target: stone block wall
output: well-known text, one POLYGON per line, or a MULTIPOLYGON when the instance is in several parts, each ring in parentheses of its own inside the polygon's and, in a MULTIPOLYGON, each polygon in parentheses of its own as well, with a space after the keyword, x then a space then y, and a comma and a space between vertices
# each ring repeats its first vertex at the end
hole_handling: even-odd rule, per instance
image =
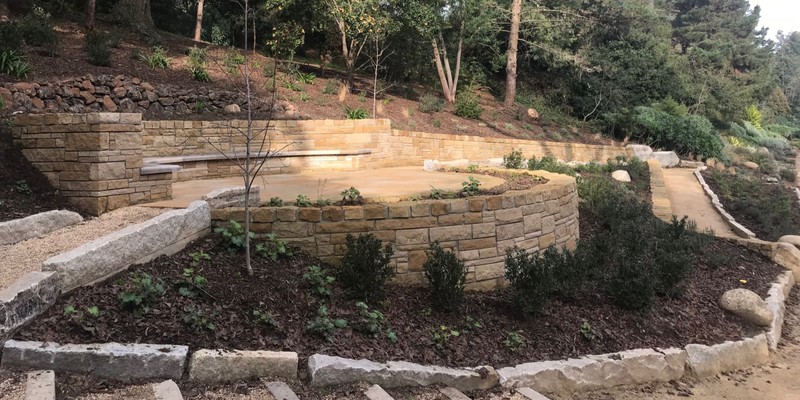
MULTIPOLYGON (((384 242, 392 243, 395 250, 393 260, 398 269, 397 282, 407 284, 422 284, 424 279, 422 268, 430 242, 439 241, 443 247, 453 250, 469 266, 468 285, 469 289, 491 289, 504 284, 504 257, 506 249, 516 246, 533 251, 556 245, 573 248, 579 236, 578 225, 578 199, 575 178, 547 173, 548 182, 525 191, 511 191, 495 196, 480 196, 463 199, 368 204, 361 206, 335 206, 319 208, 277 207, 254 208, 251 215, 252 227, 256 233, 274 233, 294 246, 301 248, 329 262, 336 263, 346 251, 345 240, 347 234, 371 233, 384 242)), ((223 225, 230 220, 243 222, 244 213, 242 208, 212 209, 212 218, 217 225, 223 225)))
POLYGON ((61 191, 78 208, 92 215, 99 215, 107 211, 139 203, 171 197, 172 173, 141 175, 140 170, 143 164, 142 149, 142 123, 140 114, 95 113, 91 114, 23 114, 16 117, 14 133, 14 140, 28 160, 47 177, 53 186, 61 191))

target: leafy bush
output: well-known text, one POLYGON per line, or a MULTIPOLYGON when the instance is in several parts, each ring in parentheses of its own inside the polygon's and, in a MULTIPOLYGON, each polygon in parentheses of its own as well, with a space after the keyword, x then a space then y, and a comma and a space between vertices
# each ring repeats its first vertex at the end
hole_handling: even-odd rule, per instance
POLYGON ((528 159, 527 166, 529 170, 540 170, 572 176, 576 175, 575 170, 568 165, 559 161, 555 157, 547 155, 538 160, 533 156, 528 159))
POLYGON ((791 168, 784 168, 780 170, 779 174, 782 179, 788 182, 793 183, 797 180, 797 174, 795 169, 790 167, 791 168))
POLYGON ((31 69, 30 65, 20 53, 13 51, 3 51, 0 55, 0 73, 8 74, 17 78, 26 78, 31 69))
POLYGON ((463 182, 462 183, 462 191, 461 191, 464 196, 476 196, 480 194, 480 190, 481 182, 472 176, 468 176, 468 180, 463 182))
POLYGON ((458 309, 462 302, 467 273, 467 268, 464 262, 457 258, 453 252, 444 250, 437 242, 433 242, 427 252, 427 259, 423 265, 423 269, 430 285, 429 290, 433 307, 439 310, 450 312, 458 309))
POLYGON ((745 113, 745 120, 751 123, 755 128, 759 129, 763 129, 762 127, 763 115, 755 105, 751 105, 746 108, 745 113))
POLYGON ((267 204, 268 207, 283 207, 284 203, 284 201, 279 197, 272 197, 267 204))
POLYGON ((266 234, 265 242, 256 244, 255 249, 256 253, 263 257, 276 262, 278 258, 286 256, 291 256, 292 254, 284 240, 278 238, 277 234, 273 233, 266 234))
POLYGON ((155 46, 150 54, 141 54, 140 57, 151 69, 159 68, 164 69, 169 68, 171 63, 171 59, 166 56, 166 50, 159 46, 155 46))
POLYGON ((299 194, 296 199, 294 204, 298 207, 310 207, 312 206, 312 202, 310 201, 309 197, 305 195, 299 194))
POLYGON ((472 90, 468 90, 463 92, 457 97, 455 105, 455 114, 458 116, 471 119, 480 119, 483 110, 479 104, 477 95, 472 90))
POLYGON ((439 97, 435 95, 429 94, 424 94, 419 100, 419 111, 425 113, 433 113, 442 111, 444 105, 444 101, 439 97))
POLYGON ((194 46, 189 49, 188 54, 189 59, 187 64, 187 68, 190 72, 194 80, 201 82, 207 82, 211 80, 206 65, 206 51, 195 46, 194 46))
POLYGON ((313 294, 322 297, 329 297, 332 292, 330 286, 335 280, 335 278, 327 274, 327 270, 323 269, 317 265, 312 265, 307 268, 303 275, 303 279, 311 288, 313 294))
MULTIPOLYGON (((241 224, 236 221, 232 220, 228 222, 228 226, 215 228, 214 232, 222 235, 227 244, 228 252, 234 253, 243 250, 245 247, 245 236, 244 229, 241 224)), ((255 238, 255 234, 251 231, 249 234, 250 239, 255 238)))
POLYGON ((512 169, 522 169, 524 165, 525 160, 521 150, 516 149, 512 149, 511 153, 503 156, 503 164, 505 168, 512 169))
POLYGON ((388 242, 382 249, 382 243, 371 234, 360 235, 357 239, 348 233, 346 240, 346 252, 341 261, 341 267, 338 274, 339 280, 351 297, 373 304, 384 299, 389 280, 395 276, 396 268, 389 262, 394 251, 388 242))
POLYGON ((207 316, 205 312, 201 309, 192 304, 190 304, 184 307, 184 312, 182 316, 182 321, 196 332, 200 332, 204 330, 214 331, 216 327, 210 318, 217 315, 207 316))
POLYGON ((537 254, 530 254, 524 249, 515 248, 507 250, 505 261, 505 276, 513 289, 513 299, 515 306, 525 314, 539 314, 544 308, 550 295, 553 291, 553 283, 552 264, 548 261, 556 250, 547 249, 541 256, 537 254))
POLYGON ((183 270, 182 279, 176 283, 180 295, 190 298, 195 298, 199 296, 208 282, 206 278, 201 275, 197 274, 193 268, 187 268, 183 270))
POLYGON ((361 194, 359 190, 352 186, 348 189, 344 189, 339 194, 343 196, 342 201, 345 205, 353 205, 360 204, 362 200, 361 194))
POLYGON ((23 38, 19 25, 14 22, 0 22, 0 53, 10 51, 17 52, 21 52, 22 48, 23 38))
POLYGON ((376 337, 383 332, 383 326, 386 322, 386 318, 381 311, 374 309, 370 309, 366 303, 362 302, 357 302, 355 305, 359 312, 360 319, 356 325, 355 323, 355 328, 360 331, 376 337))
POLYGON ((19 25, 22 36, 27 44, 34 47, 43 47, 52 49, 58 44, 58 37, 53 29, 50 15, 39 7, 34 7, 33 12, 23 17, 20 21, 19 25))
POLYGON ((365 119, 369 118, 369 113, 365 108, 361 107, 352 108, 347 105, 344 110, 347 119, 356 120, 365 119))
POLYGON ((89 58, 89 62, 94 65, 101 66, 109 66, 110 64, 111 51, 109 45, 108 35, 99 31, 92 31, 87 34, 85 38, 85 50, 89 58))
POLYGON ((121 304, 121 308, 132 312, 135 317, 139 318, 148 313, 152 305, 156 304, 159 298, 165 294, 164 282, 159 278, 155 277, 141 271, 137 271, 130 276, 129 282, 125 286, 125 290, 119 296, 121 304))

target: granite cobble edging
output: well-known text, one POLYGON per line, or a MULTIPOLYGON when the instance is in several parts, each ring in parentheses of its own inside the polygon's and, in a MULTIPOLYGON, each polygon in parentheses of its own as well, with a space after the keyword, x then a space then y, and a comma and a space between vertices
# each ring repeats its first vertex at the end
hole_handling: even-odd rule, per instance
POLYGON ((62 345, 52 342, 40 342, 9 340, 4 343, 0 364, 3 368, 19 370, 40 369, 77 373, 123 381, 148 378, 181 379, 188 352, 188 346, 149 344, 127 344, 113 343, 77 345, 72 343, 62 345))
POLYGON ((13 220, 0 223, 0 245, 9 245, 45 235, 56 230, 80 223, 84 220, 79 214, 71 211, 63 210, 53 210, 13 220))
POLYGON ((705 166, 701 166, 694 170, 694 174, 705 193, 710 199, 715 210, 719 213, 732 229, 740 237, 752 239, 756 237, 754 233, 736 221, 734 217, 729 214, 719 200, 718 196, 712 191, 710 187, 705 181, 701 173, 708 168, 705 166))

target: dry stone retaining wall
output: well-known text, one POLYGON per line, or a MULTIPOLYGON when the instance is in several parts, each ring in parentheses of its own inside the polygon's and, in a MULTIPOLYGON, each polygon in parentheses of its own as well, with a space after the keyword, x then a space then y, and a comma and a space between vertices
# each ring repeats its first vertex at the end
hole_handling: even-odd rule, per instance
MULTIPOLYGON (((533 251, 556 245, 574 248, 578 238, 578 202, 575 179, 567 176, 537 171, 551 181, 524 191, 511 191, 495 196, 480 196, 462 199, 370 204, 359 206, 333 206, 320 208, 276 207, 264 207, 251 209, 252 229, 257 233, 274 233, 294 246, 299 247, 328 262, 337 262, 346 251, 345 240, 347 234, 371 233, 384 242, 392 243, 395 250, 393 260, 398 268, 397 282, 408 284, 421 284, 424 278, 422 268, 430 243, 437 241, 444 247, 452 250, 469 266, 468 289, 491 289, 503 284, 505 250, 514 246, 533 251)), ((212 218, 218 226, 230 220, 243 222, 244 212, 239 208, 212 209, 212 218)))

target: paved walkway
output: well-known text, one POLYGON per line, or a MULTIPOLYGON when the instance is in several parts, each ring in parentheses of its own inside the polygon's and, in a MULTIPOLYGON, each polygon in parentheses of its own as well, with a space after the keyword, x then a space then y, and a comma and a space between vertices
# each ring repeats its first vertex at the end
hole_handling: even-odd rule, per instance
MULTIPOLYGON (((358 188, 364 198, 372 200, 395 201, 418 194, 429 194, 432 188, 436 188, 451 191, 460 191, 467 175, 458 173, 426 172, 420 167, 383 168, 350 172, 325 172, 294 174, 266 175, 258 177, 256 184, 261 186, 261 201, 267 201, 273 197, 279 197, 285 201, 294 201, 299 194, 307 195, 312 201, 321 198, 335 200, 341 199, 340 191, 352 187, 358 188)), ((173 199, 142 205, 149 207, 178 208, 187 207, 191 201, 199 200, 207 193, 219 188, 244 185, 241 177, 181 182, 173 184, 173 199)), ((502 179, 485 175, 474 175, 481 183, 481 188, 490 188, 503 183, 502 179)))
POLYGON ((716 211, 694 175, 694 170, 686 168, 664 168, 663 173, 665 182, 671 203, 673 214, 679 217, 686 216, 695 221, 699 232, 708 229, 714 230, 715 236, 738 237, 726 222, 716 211))

